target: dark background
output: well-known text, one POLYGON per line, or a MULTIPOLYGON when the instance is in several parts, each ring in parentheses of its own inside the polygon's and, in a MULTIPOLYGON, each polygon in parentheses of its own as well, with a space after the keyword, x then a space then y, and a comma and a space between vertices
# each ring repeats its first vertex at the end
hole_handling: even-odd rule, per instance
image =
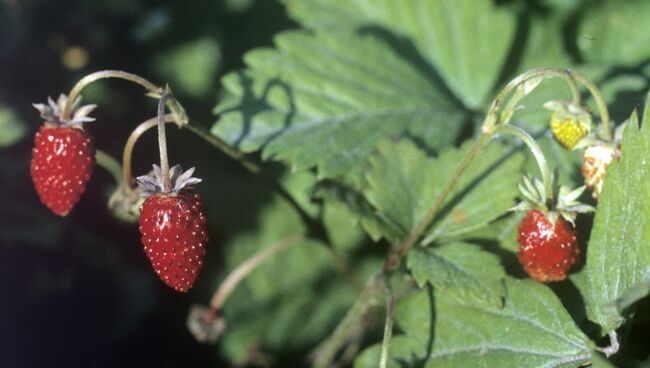
MULTIPOLYGON (((218 100, 220 75, 243 66, 242 53, 252 48, 270 44, 274 32, 293 27, 281 5, 274 1, 236 0, 161 1, 125 0, 70 1, 66 0, 0 0, 0 116, 5 115, 0 130, 7 140, 10 132, 22 138, 0 146, 0 303, 0 367, 182 367, 223 365, 214 346, 198 344, 185 328, 185 317, 192 302, 207 303, 221 269, 219 243, 232 232, 247 225, 242 212, 252 211, 268 197, 268 188, 257 184, 249 174, 191 134, 168 128, 171 162, 197 167, 197 174, 212 184, 203 190, 209 208, 212 241, 202 280, 187 294, 178 294, 158 281, 141 249, 137 226, 120 222, 107 212, 105 202, 114 186, 110 175, 98 167, 83 199, 67 219, 57 218, 40 204, 28 174, 32 136, 42 121, 31 105, 67 92, 82 76, 101 69, 120 69, 141 75, 159 85, 170 81, 175 93, 196 120, 208 129, 215 119, 211 110, 218 100)), ((98 147, 119 158, 124 143, 134 126, 156 114, 156 100, 145 97, 143 88, 120 80, 101 81, 84 92, 87 102, 101 105, 93 115, 98 119, 88 127, 98 147)), ((134 174, 143 174, 158 157, 154 134, 148 134, 135 149, 134 174)))

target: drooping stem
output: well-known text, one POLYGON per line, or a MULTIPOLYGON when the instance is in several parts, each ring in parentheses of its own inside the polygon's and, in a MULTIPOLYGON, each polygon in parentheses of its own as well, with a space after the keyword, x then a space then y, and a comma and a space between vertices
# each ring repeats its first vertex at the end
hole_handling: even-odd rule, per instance
POLYGON ((122 178, 120 174, 122 169, 118 161, 111 156, 105 152, 100 150, 96 150, 95 157, 97 165, 105 169, 111 174, 118 185, 122 182, 122 178))
MULTIPOLYGON (((513 89, 525 82, 531 79, 539 77, 561 77, 565 79, 571 91, 572 97, 572 103, 577 106, 581 106, 581 97, 577 83, 578 82, 585 86, 594 99, 598 108, 600 114, 602 125, 602 135, 605 140, 611 140, 613 136, 609 113, 605 100, 600 90, 594 83, 584 76, 572 70, 553 68, 537 68, 521 74, 515 78, 502 90, 493 103, 491 110, 497 111, 500 106, 513 89)), ((486 120, 488 126, 493 125, 496 121, 496 117, 489 114, 486 120)))
POLYGON ((542 77, 550 78, 551 77, 560 77, 565 79, 571 91, 572 98, 572 102, 577 105, 581 105, 581 97, 576 81, 578 75, 574 72, 568 70, 556 68, 538 68, 522 73, 516 77, 504 87, 495 100, 496 105, 500 105, 511 92, 515 88, 526 81, 533 78, 542 77))
POLYGON ((585 86, 589 91, 594 98, 600 114, 602 126, 602 132, 604 140, 612 140, 613 136, 611 124, 608 110, 607 105, 602 94, 596 85, 591 81, 585 77, 579 74, 574 73, 574 78, 585 86))
POLYGON ((379 365, 380 368, 386 368, 388 361, 388 356, 392 335, 394 320, 394 307, 395 299, 389 283, 388 277, 384 276, 385 289, 386 297, 386 317, 381 351, 379 365))
MULTIPOLYGON (((139 125, 133 130, 128 138, 123 151, 122 162, 122 171, 123 179, 129 188, 134 188, 135 184, 132 174, 132 153, 136 143, 145 132, 158 125, 158 116, 145 121, 139 125)), ((174 117, 170 114, 166 114, 164 118, 166 123, 170 123, 174 122, 174 117)))
POLYGON ((533 155, 539 168, 543 183, 545 192, 545 200, 547 205, 551 205, 554 200, 553 179, 546 159, 540 147, 534 139, 527 132, 520 128, 512 125, 500 125, 495 130, 495 134, 508 134, 518 138, 524 142, 533 155))
POLYGON ((160 96, 158 107, 157 125, 158 127, 158 141, 160 156, 160 165, 163 182, 163 193, 169 193, 171 186, 169 172, 169 165, 167 152, 167 148, 165 126, 165 104, 168 94, 167 92, 163 92, 160 96))
POLYGON ((390 272, 399 266, 401 259, 420 238, 433 221, 437 213, 444 203, 447 197, 465 171, 471 163, 493 136, 493 133, 481 133, 461 162, 459 163, 451 177, 423 218, 419 222, 414 229, 388 256, 384 264, 384 272, 390 272))
POLYGON ((259 251, 236 267, 226 278, 220 285, 218 289, 212 297, 210 303, 210 307, 207 318, 212 318, 219 313, 228 297, 245 278, 261 264, 265 261, 269 259, 274 255, 292 246, 299 243, 305 239, 303 235, 295 235, 280 241, 259 251))
POLYGON ((117 78, 131 81, 144 87, 149 91, 159 95, 162 91, 162 89, 149 81, 139 76, 134 74, 116 70, 104 70, 87 75, 76 83, 70 92, 63 113, 63 119, 70 119, 73 104, 83 89, 90 84, 100 79, 113 78, 117 78))

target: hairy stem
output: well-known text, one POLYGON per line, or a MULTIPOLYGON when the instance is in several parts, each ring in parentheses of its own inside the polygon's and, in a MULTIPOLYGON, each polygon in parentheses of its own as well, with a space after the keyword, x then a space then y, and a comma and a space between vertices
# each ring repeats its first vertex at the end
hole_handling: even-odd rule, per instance
POLYGON ((134 74, 116 70, 104 70, 87 75, 76 83, 70 92, 63 113, 63 119, 70 119, 73 104, 83 89, 90 84, 100 79, 113 78, 117 78, 127 80, 139 84, 144 87, 149 91, 158 94, 162 94, 162 89, 149 81, 139 76, 134 74))
POLYGON ((508 134, 518 138, 524 142, 533 155, 539 168, 543 183, 545 192, 545 200, 547 205, 550 206, 554 203, 553 179, 546 159, 541 149, 535 140, 526 132, 521 128, 511 125, 499 125, 494 132, 496 134, 508 134))
POLYGON ((433 221, 437 213, 458 181, 474 159, 487 144, 493 136, 493 133, 481 133, 481 134, 463 159, 459 164, 449 180, 425 215, 411 232, 388 256, 384 264, 384 271, 388 272, 392 271, 398 267, 403 257, 420 238, 433 221))
POLYGON ((554 77, 560 77, 566 80, 571 91, 573 103, 579 106, 581 103, 581 98, 579 90, 576 83, 579 75, 572 71, 556 68, 538 68, 523 73, 514 78, 513 80, 504 87, 495 100, 492 107, 496 112, 501 104, 512 91, 512 90, 528 80, 539 77, 543 77, 547 78, 554 77))
POLYGON ((212 134, 200 125, 193 122, 191 122, 184 126, 184 127, 201 138, 214 147, 242 165, 245 169, 254 174, 260 174, 262 171, 261 167, 255 162, 249 159, 245 154, 231 146, 220 138, 212 134))
POLYGON ((168 94, 167 92, 163 92, 160 97, 158 108, 157 124, 158 130, 158 141, 160 156, 160 165, 163 182, 163 187, 162 189, 163 193, 169 193, 171 189, 171 185, 169 171, 169 163, 168 159, 166 138, 165 125, 165 104, 168 94))
POLYGON ((122 182, 121 171, 122 169, 118 161, 111 156, 105 152, 100 150, 96 150, 95 157, 97 165, 102 167, 108 171, 113 177, 115 181, 118 185, 122 182))

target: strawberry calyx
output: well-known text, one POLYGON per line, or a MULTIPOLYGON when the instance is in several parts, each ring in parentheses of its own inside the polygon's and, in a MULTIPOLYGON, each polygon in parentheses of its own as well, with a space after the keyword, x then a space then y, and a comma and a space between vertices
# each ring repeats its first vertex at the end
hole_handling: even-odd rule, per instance
POLYGON ((94 104, 81 105, 81 96, 77 97, 72 106, 72 117, 68 119, 63 117, 63 112, 68 98, 65 94, 61 94, 58 98, 56 102, 50 97, 48 97, 48 104, 32 104, 40 113, 40 116, 44 119, 46 126, 56 128, 72 127, 77 128, 82 128, 83 123, 91 122, 96 120, 88 115, 98 106, 94 104))
POLYGON ((542 212, 549 220, 554 225, 560 216, 573 225, 575 225, 575 219, 578 213, 586 213, 595 211, 594 207, 580 202, 578 199, 586 189, 586 185, 573 189, 567 186, 559 186, 554 182, 554 192, 552 203, 548 203, 547 197, 543 183, 539 178, 531 178, 524 176, 522 183, 519 184, 519 189, 524 199, 510 210, 529 212, 527 211, 536 210, 542 212))
POLYGON ((147 197, 157 195, 167 195, 176 196, 183 190, 201 182, 203 180, 192 176, 195 170, 194 166, 186 171, 184 171, 180 165, 175 165, 169 170, 170 180, 170 191, 164 191, 164 178, 160 166, 153 164, 153 175, 143 175, 136 178, 136 181, 142 189, 142 196, 147 197))

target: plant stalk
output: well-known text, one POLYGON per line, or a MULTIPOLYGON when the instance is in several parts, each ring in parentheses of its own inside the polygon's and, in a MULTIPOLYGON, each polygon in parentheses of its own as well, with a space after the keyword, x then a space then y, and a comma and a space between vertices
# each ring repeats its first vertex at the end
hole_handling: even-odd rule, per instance
POLYGON ((71 117, 72 107, 75 101, 83 89, 90 84, 100 79, 113 78, 117 78, 127 80, 139 84, 144 87, 149 91, 156 94, 160 94, 164 91, 159 87, 145 79, 139 76, 134 74, 116 70, 106 70, 93 73, 86 76, 77 82, 73 87, 68 96, 68 99, 64 108, 63 115, 63 119, 68 119, 71 117))
POLYGON ((160 165, 163 182, 163 187, 162 189, 163 193, 169 193, 171 189, 171 185, 169 171, 169 164, 168 159, 166 138, 165 125, 165 104, 168 94, 165 90, 161 95, 159 100, 157 121, 158 133, 158 141, 160 156, 160 165))
POLYGON ((220 285, 218 289, 212 297, 210 303, 210 308, 207 313, 206 318, 213 318, 219 314, 225 302, 229 296, 244 279, 261 264, 265 261, 269 259, 274 255, 306 239, 303 235, 294 235, 262 249, 237 266, 226 278, 220 285))
POLYGON ((384 329, 384 333, 381 350, 379 365, 380 368, 387 368, 389 350, 391 341, 394 321, 394 309, 395 299, 391 288, 389 282, 388 277, 384 275, 385 290, 386 296, 386 317, 384 329))
POLYGON ((596 85, 591 81, 585 77, 579 74, 574 73, 574 78, 585 86, 593 96, 600 113, 602 126, 602 132, 604 140, 611 141, 613 138, 613 133, 608 110, 607 105, 602 94, 596 85))
MULTIPOLYGON (((123 151, 122 162, 122 173, 124 182, 126 183, 129 189, 133 189, 135 186, 135 182, 132 175, 132 155, 135 145, 139 139, 145 132, 158 125, 158 116, 145 121, 139 125, 133 130, 128 138, 123 151)), ((174 122, 172 114, 166 114, 164 118, 166 123, 170 123, 174 122)))
POLYGON ((447 197, 462 175, 474 159, 493 137, 493 132, 481 133, 461 162, 458 165, 455 171, 430 208, 414 229, 388 256, 384 264, 384 272, 390 272, 397 268, 401 262, 401 258, 408 253, 411 248, 420 238, 434 219, 437 213, 444 203, 447 197))
POLYGON ((496 134, 508 134, 518 138, 524 142, 533 155, 539 168, 543 183, 545 192, 545 201, 548 206, 553 205, 554 201, 553 178, 546 159, 540 147, 534 139, 526 132, 520 128, 509 124, 507 125, 501 125, 497 126, 494 132, 496 134))

